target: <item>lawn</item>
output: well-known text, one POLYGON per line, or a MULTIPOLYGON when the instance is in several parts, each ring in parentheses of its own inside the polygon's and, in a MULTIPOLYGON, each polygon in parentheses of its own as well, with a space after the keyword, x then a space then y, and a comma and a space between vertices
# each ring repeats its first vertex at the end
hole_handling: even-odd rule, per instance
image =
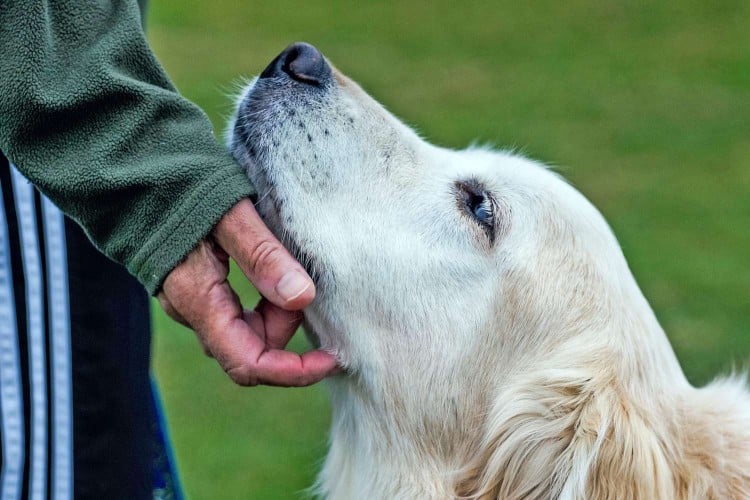
MULTIPOLYGON (((300 39, 316 44, 336 65, 432 142, 460 148, 474 141, 515 148, 555 166, 599 207, 616 232, 634 273, 667 332, 688 375, 697 385, 750 359, 750 57, 750 1, 643 2, 639 1, 432 2, 244 2, 224 0, 152 1, 147 30, 155 51, 180 90, 207 111, 219 133, 232 104, 230 97, 241 77, 256 74, 289 43, 300 39)), ((324 454, 329 412, 324 389, 235 388, 210 358, 204 357, 191 333, 164 317, 155 305, 154 366, 163 394, 184 487, 192 499, 297 499, 312 480, 324 454)), ((258 295, 236 272, 233 280, 247 305, 252 306, 258 295)))

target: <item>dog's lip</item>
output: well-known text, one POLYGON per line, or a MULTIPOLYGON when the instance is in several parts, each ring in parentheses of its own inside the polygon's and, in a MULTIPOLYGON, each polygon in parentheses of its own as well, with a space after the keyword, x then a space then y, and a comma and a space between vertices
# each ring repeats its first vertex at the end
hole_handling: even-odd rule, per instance
MULTIPOLYGON (((302 266, 314 282, 316 286, 320 285, 322 281, 320 260, 313 254, 305 250, 299 240, 298 236, 294 230, 286 225, 282 207, 284 204, 277 195, 277 187, 265 174, 261 174, 264 178, 266 185, 263 194, 256 194, 256 199, 254 203, 261 217, 267 225, 277 225, 281 233, 277 236, 281 242, 288 251, 302 266), (258 203, 263 200, 268 200, 272 208, 274 221, 268 220, 269 214, 258 203)), ((262 168, 258 169, 262 172, 262 168)))

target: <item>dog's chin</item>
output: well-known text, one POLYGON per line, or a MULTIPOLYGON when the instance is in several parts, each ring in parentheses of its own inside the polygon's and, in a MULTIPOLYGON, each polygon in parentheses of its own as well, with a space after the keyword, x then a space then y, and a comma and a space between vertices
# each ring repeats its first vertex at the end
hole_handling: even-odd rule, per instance
MULTIPOLYGON (((284 204, 277 195, 277 187, 273 182, 270 175, 266 175, 268 167, 264 166, 261 159, 256 158, 250 153, 254 148, 249 139, 241 134, 236 133, 233 139, 232 153, 236 160, 245 167, 249 178, 255 182, 258 192, 250 197, 263 221, 272 231, 290 253, 302 266, 318 287, 323 285, 323 276, 329 274, 323 272, 320 259, 302 245, 294 228, 286 226, 284 222, 284 204)), ((239 122, 235 129, 246 129, 247 125, 239 122)))

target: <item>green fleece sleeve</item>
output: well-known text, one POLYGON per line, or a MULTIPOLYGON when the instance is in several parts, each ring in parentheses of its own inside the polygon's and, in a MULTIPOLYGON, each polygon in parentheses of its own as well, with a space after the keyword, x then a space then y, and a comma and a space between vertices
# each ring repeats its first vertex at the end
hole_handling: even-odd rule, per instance
POLYGON ((1 0, 0 5, 0 148, 28 179, 85 229, 90 238, 107 256, 123 264, 154 294, 169 271, 208 233, 221 216, 239 200, 254 190, 243 172, 214 138, 211 125, 202 111, 178 94, 149 48, 140 23, 140 11, 136 0, 51 0, 47 1, 1 0))

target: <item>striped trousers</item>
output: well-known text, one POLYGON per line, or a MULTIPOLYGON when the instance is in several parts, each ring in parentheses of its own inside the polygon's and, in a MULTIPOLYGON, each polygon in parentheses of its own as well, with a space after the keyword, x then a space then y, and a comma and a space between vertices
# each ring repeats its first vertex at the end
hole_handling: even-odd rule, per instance
POLYGON ((39 193, 0 153, 0 500, 39 500, 181 498, 149 369, 150 351, 149 299, 143 288, 124 269, 97 252, 80 228, 39 193))

